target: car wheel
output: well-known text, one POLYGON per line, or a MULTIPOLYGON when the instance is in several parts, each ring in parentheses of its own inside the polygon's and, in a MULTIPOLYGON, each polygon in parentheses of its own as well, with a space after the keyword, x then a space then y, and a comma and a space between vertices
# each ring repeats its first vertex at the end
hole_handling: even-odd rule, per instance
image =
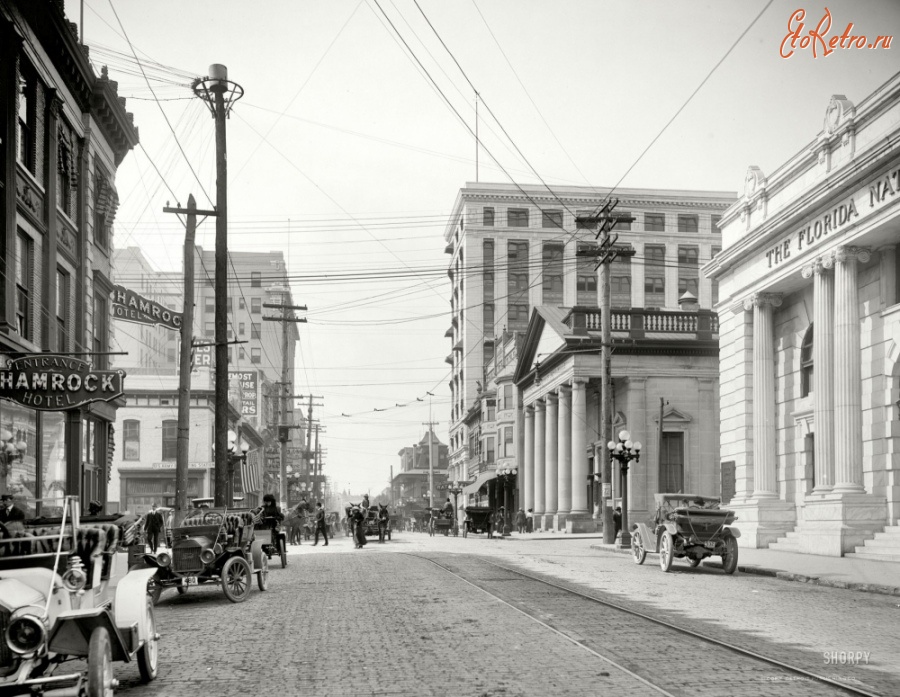
POLYGON ((88 661, 87 690, 87 697, 112 697, 114 689, 111 646, 107 628, 97 625, 90 634, 88 661))
POLYGON ((391 531, 388 531, 387 536, 388 541, 391 541, 392 538, 391 537, 392 534, 391 531))
POLYGON ((286 568, 287 564, 286 548, 284 539, 278 539, 278 545, 282 568, 286 568))
POLYGON ((223 590, 227 598, 232 602, 236 603, 243 602, 248 596, 250 591, 251 577, 250 567, 247 561, 241 557, 236 556, 228 559, 223 566, 221 574, 221 582, 223 590))
POLYGON ((260 591, 266 591, 268 587, 268 559, 263 555, 261 559, 260 567, 257 571, 257 575, 258 587, 260 591))
POLYGON ((632 552, 633 560, 637 565, 642 565, 646 559, 647 553, 646 549, 643 546, 642 540, 639 532, 634 532, 632 536, 632 552))
POLYGON ((669 572, 672 566, 674 554, 674 542, 672 534, 667 531, 663 533, 660 542, 659 562, 662 572, 669 572))
POLYGON ((702 559, 698 558, 694 558, 692 557, 688 559, 689 565, 693 568, 694 568, 698 567, 702 559))
POLYGON ((183 578, 176 587, 178 595, 184 595, 188 592, 188 587, 185 580, 183 578))
POLYGON ((725 552, 722 556, 723 569, 726 574, 732 574, 737 570, 738 562, 738 545, 735 537, 729 535, 725 540, 725 552))
POLYGON ((160 599, 163 589, 162 585, 155 574, 148 579, 147 588, 147 593, 153 605, 157 605, 160 599))
MULTIPOLYGON (((148 602, 147 609, 148 616, 147 621, 147 636, 143 644, 137 653, 137 659, 139 671, 142 681, 147 683, 155 679, 158 673, 158 641, 159 637, 156 631, 155 620, 155 614, 152 603, 148 602)), ((182 586, 179 586, 179 592, 185 592, 181 590, 182 586)))

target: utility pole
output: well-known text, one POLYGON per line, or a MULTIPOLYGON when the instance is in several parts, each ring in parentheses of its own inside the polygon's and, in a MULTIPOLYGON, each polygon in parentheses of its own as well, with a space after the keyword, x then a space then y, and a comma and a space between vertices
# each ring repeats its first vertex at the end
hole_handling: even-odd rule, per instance
POLYGON ((215 415, 214 422, 215 506, 233 505, 226 498, 228 459, 228 390, 227 283, 228 279, 227 214, 227 173, 226 118, 234 102, 243 96, 243 88, 228 79, 227 66, 214 64, 209 67, 209 77, 195 79, 192 84, 193 92, 206 102, 215 120, 216 164, 216 211, 215 276, 215 309, 214 318, 215 340, 215 415))
POLYGON ((619 201, 607 201, 596 216, 576 217, 577 224, 593 228, 600 225, 595 237, 601 239, 598 248, 576 252, 576 256, 589 256, 598 258, 597 267, 600 271, 601 344, 601 360, 602 364, 600 410, 601 425, 599 457, 603 463, 595 463, 596 468, 602 467, 602 480, 600 500, 600 511, 603 528, 603 543, 608 544, 614 543, 615 537, 613 518, 613 506, 607 506, 606 489, 612 495, 612 465, 606 445, 612 441, 612 387, 611 364, 612 348, 611 325, 610 263, 618 256, 630 256, 634 254, 633 250, 618 250, 614 248, 618 236, 611 233, 617 222, 633 222, 633 218, 626 216, 615 216, 611 213, 619 201))
POLYGON ((433 451, 434 441, 433 427, 437 425, 437 422, 432 421, 431 400, 429 400, 429 422, 422 424, 428 426, 429 430, 429 509, 434 507, 434 476, 433 451))
POLYGON ((193 332, 195 234, 198 213, 208 216, 217 216, 216 211, 197 211, 194 195, 189 195, 187 209, 164 207, 164 213, 186 214, 186 233, 183 254, 184 276, 184 295, 180 341, 178 407, 177 416, 175 526, 180 525, 188 510, 187 495, 188 491, 189 444, 191 378, 192 366, 193 332))
MULTIPOLYGON (((285 302, 289 297, 290 290, 285 286, 273 291, 281 294, 284 301, 280 304, 268 303, 263 303, 263 308, 281 309, 283 314, 279 317, 263 317, 263 321, 276 321, 282 323, 282 373, 280 386, 283 391, 288 394, 293 391, 290 376, 290 370, 294 361, 289 362, 288 331, 288 323, 307 322, 306 318, 297 318, 293 316, 293 310, 307 310, 307 306, 297 306, 289 305, 285 302)), ((289 434, 291 424, 287 424, 287 399, 283 397, 279 402, 280 479, 279 496, 281 501, 285 506, 288 500, 287 465, 287 444, 290 439, 289 434)))

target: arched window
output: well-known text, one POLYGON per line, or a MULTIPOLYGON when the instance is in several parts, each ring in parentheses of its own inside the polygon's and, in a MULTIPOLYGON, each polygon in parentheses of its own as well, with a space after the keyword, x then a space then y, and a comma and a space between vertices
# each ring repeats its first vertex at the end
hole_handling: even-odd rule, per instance
POLYGON ((801 397, 807 397, 813 390, 813 332, 814 328, 811 323, 805 334, 801 345, 800 360, 801 388, 801 397))

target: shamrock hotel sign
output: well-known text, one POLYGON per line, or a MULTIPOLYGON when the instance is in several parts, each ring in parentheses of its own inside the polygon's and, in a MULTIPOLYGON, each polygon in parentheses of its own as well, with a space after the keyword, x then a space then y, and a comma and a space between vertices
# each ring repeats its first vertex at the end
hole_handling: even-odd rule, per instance
POLYGON ((154 325, 158 324, 168 328, 177 330, 181 328, 183 314, 169 309, 165 306, 153 300, 144 297, 120 285, 115 285, 111 295, 113 317, 121 320, 148 325, 154 325))
POLYGON ((90 364, 78 359, 60 355, 42 354, 10 360, 4 368, 0 369, 0 397, 39 410, 57 411, 75 409, 91 402, 110 401, 123 395, 125 372, 121 370, 92 370, 90 364))

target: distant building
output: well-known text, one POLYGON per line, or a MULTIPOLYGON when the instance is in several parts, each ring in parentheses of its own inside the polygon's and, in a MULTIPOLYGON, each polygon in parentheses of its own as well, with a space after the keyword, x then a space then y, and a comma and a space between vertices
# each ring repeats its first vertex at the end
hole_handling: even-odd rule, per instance
MULTIPOLYGON (((9 359, 50 352, 72 356, 69 366, 84 360, 92 370, 108 370, 112 333, 109 298, 114 284, 110 260, 114 247, 114 221, 119 199, 115 184, 117 168, 138 141, 138 132, 104 66, 97 77, 88 58, 88 47, 80 44, 75 27, 65 18, 63 3, 49 0, 11 0, 0 5, 0 200, 0 370, 5 370, 9 359)), ((0 492, 19 496, 31 511, 52 515, 58 513, 64 495, 79 495, 84 507, 91 499, 106 501, 110 461, 115 439, 112 427, 122 400, 93 402, 88 406, 65 411, 39 411, 24 402, 52 393, 38 385, 20 400, 0 398, 0 492)))
POLYGON ((437 506, 446 499, 448 460, 448 446, 440 441, 433 431, 429 430, 418 443, 400 450, 400 471, 394 475, 391 486, 391 493, 395 504, 402 502, 427 504, 426 495, 429 490, 429 477, 431 472, 434 485, 433 498, 437 506), (433 464, 430 470, 429 457, 433 457, 433 464))

